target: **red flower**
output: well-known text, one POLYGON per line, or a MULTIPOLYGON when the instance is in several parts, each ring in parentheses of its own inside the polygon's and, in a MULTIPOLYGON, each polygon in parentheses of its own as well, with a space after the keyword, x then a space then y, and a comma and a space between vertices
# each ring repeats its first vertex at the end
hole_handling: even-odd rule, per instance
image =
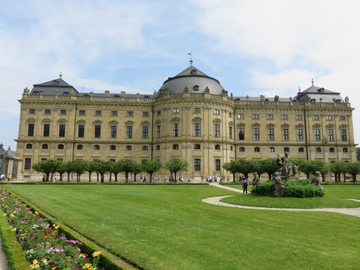
POLYGON ((45 258, 45 256, 42 256, 42 258, 45 258))

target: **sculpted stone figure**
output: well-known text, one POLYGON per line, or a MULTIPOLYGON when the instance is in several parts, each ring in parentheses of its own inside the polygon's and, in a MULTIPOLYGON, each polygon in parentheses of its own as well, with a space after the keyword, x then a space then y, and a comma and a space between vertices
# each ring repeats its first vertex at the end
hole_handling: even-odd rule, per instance
POLYGON ((252 186, 253 184, 254 186, 260 184, 260 179, 257 172, 254 172, 254 178, 252 182, 252 186))
POLYGON ((284 158, 283 156, 282 159, 279 155, 277 156, 276 165, 276 169, 279 174, 284 181, 285 179, 285 182, 290 181, 292 181, 296 179, 296 174, 298 170, 298 166, 295 165, 291 163, 290 158, 289 160, 288 152, 285 152, 284 158))
POLYGON ((276 171, 274 175, 275 177, 274 179, 275 183, 275 187, 273 191, 272 190, 272 195, 276 197, 283 197, 284 195, 284 189, 286 185, 287 184, 282 183, 282 180, 280 174, 277 172, 276 171))
POLYGON ((320 188, 324 193, 325 191, 321 185, 321 178, 320 174, 321 175, 319 171, 316 171, 314 175, 312 177, 311 176, 310 183, 308 184, 313 185, 320 188))

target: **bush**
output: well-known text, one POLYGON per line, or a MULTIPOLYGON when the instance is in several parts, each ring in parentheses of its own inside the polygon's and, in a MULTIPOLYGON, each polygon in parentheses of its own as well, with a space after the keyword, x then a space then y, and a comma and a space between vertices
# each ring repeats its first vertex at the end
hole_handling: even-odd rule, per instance
POLYGON ((253 187, 251 192, 259 195, 266 196, 271 196, 271 193, 275 186, 275 182, 272 180, 266 180, 266 181, 259 185, 257 185, 253 187))
POLYGON ((310 181, 309 179, 300 179, 298 180, 287 182, 287 186, 308 186, 310 181))

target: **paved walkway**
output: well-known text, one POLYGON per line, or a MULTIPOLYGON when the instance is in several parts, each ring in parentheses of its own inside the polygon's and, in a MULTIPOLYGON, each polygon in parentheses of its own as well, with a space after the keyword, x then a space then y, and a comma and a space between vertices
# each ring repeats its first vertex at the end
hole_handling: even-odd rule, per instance
POLYGON ((6 258, 4 253, 2 249, 1 240, 0 238, 0 270, 8 270, 8 268, 6 262, 6 258))
MULTIPOLYGON (((298 211, 321 212, 331 212, 338 213, 360 217, 360 207, 358 208, 326 208, 308 209, 286 208, 273 208, 259 207, 247 206, 237 205, 221 202, 219 201, 222 199, 228 197, 235 196, 233 195, 227 195, 229 196, 224 196, 212 197, 204 199, 202 201, 210 204, 224 206, 236 208, 251 209, 260 210, 264 210, 287 211, 298 211)), ((221 185, 218 183, 211 183, 210 185, 221 188, 229 190, 240 193, 242 193, 242 190, 229 187, 221 185)), ((360 200, 353 199, 349 199, 355 201, 360 202, 360 200)))

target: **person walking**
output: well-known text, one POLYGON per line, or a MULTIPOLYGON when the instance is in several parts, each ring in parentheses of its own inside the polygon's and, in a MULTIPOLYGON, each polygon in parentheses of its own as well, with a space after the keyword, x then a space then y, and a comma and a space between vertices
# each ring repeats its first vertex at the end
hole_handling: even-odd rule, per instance
POLYGON ((191 176, 189 174, 188 179, 188 183, 192 182, 191 181, 191 176))
POLYGON ((9 182, 11 178, 10 174, 8 174, 7 177, 8 182, 9 182))
POLYGON ((104 175, 102 175, 101 178, 101 183, 104 183, 104 175))
POLYGON ((46 177, 44 173, 42 177, 42 182, 45 182, 46 177))
POLYGON ((243 187, 242 185, 243 191, 243 193, 249 193, 247 191, 248 183, 246 179, 244 179, 243 182, 243 187))

